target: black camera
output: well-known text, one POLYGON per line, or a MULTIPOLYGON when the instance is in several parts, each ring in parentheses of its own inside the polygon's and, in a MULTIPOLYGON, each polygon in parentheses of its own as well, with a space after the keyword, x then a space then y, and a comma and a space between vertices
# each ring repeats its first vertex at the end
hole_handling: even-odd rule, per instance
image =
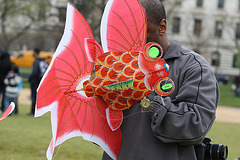
POLYGON ((218 144, 211 144, 212 139, 208 138, 205 138, 201 144, 197 146, 195 146, 195 150, 197 155, 198 160, 227 160, 228 152, 228 147, 226 145, 218 144))
POLYGON ((213 140, 209 138, 205 138, 203 142, 206 146, 205 157, 206 160, 227 160, 228 152, 228 147, 226 145, 218 144, 211 144, 209 143, 213 140))

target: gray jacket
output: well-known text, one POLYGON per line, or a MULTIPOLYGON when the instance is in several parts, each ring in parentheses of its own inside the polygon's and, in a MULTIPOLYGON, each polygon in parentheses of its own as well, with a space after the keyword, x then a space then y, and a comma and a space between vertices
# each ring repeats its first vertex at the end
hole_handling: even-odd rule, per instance
MULTIPOLYGON (((142 112, 142 108, 138 103, 130 107, 130 109, 124 111, 124 117, 125 117, 121 126, 122 136, 122 144, 118 160, 193 160, 197 159, 195 154, 194 145, 200 144, 211 127, 215 119, 215 114, 219 98, 219 92, 217 83, 214 74, 206 60, 201 56, 189 50, 183 48, 179 45, 175 43, 172 43, 168 50, 165 52, 163 57, 170 66, 169 77, 175 82, 175 91, 169 96, 164 98, 165 106, 159 98, 155 98, 154 102, 149 109, 150 112, 142 112)), ((105 152, 102 159, 106 160, 110 159, 105 152)))

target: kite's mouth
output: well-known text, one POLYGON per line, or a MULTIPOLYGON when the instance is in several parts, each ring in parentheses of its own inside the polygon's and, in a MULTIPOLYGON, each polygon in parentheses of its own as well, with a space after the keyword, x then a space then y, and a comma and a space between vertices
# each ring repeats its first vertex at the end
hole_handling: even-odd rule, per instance
POLYGON ((87 97, 84 90, 83 89, 83 83, 88 80, 89 80, 91 76, 85 76, 87 77, 83 77, 81 78, 76 86, 75 91, 76 89, 76 92, 82 96, 87 97))

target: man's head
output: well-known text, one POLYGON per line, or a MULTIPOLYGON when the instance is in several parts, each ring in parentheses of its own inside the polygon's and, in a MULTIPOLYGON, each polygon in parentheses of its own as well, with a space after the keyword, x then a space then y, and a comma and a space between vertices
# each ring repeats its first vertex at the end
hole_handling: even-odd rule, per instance
POLYGON ((147 42, 156 42, 160 44, 163 47, 164 51, 168 48, 169 44, 169 43, 166 37, 166 31, 167 29, 165 8, 164 7, 160 0, 139 0, 144 9, 147 20, 147 42))
POLYGON ((48 56, 44 58, 44 62, 48 64, 50 63, 51 58, 52 57, 48 56))
POLYGON ((159 0, 139 0, 141 4, 145 11, 145 15, 146 15, 148 21, 150 21, 156 25, 160 25, 159 24, 164 18, 166 21, 166 16, 165 9, 161 1, 159 0))
POLYGON ((17 73, 18 75, 19 71, 19 70, 17 66, 16 65, 12 65, 12 70, 11 68, 12 73, 17 73))
POLYGON ((36 59, 37 56, 39 56, 40 50, 38 48, 34 48, 33 51, 33 55, 36 59))

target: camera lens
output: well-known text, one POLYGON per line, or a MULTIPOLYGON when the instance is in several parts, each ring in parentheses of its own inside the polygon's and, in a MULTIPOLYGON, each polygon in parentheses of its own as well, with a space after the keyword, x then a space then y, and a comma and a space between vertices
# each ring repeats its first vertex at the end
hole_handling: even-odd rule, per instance
POLYGON ((206 158, 209 160, 227 160, 228 152, 228 147, 226 145, 218 144, 208 144, 207 147, 206 158))

